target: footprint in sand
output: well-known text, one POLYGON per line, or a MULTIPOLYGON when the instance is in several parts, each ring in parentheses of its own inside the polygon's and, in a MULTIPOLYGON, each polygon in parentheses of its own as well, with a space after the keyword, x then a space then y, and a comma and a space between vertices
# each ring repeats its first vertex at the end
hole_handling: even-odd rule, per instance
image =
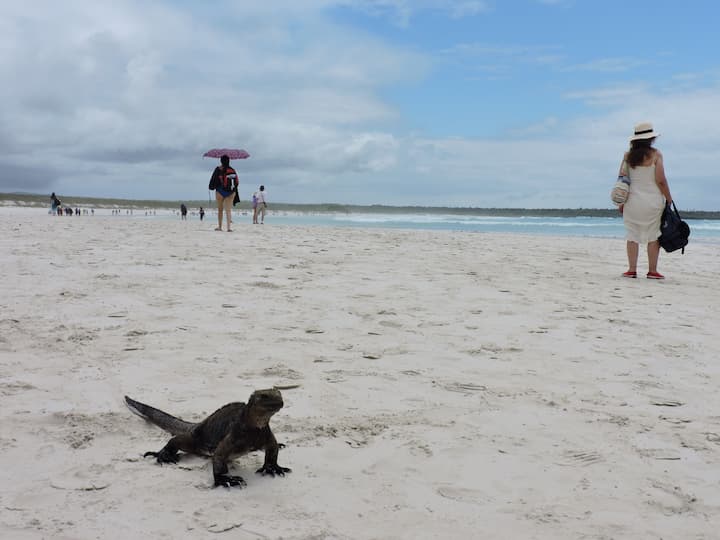
POLYGON ((27 383, 23 381, 16 381, 14 382, 6 382, 0 383, 0 395, 8 396, 17 394, 25 392, 29 390, 33 390, 37 389, 33 384, 27 383))
POLYGON ((402 324, 395 321, 384 320, 382 320, 377 323, 381 326, 385 327, 394 328, 402 328, 402 324))
POLYGON ((297 371, 280 364, 278 364, 264 369, 261 373, 265 376, 272 376, 286 379, 295 380, 299 380, 304 378, 303 374, 297 371))
POLYGON ((692 422, 692 420, 691 419, 681 418, 677 418, 669 417, 661 415, 659 418, 663 420, 672 424, 679 425, 687 424, 692 422))
MULTIPOLYGON (((240 520, 232 504, 228 502, 215 502, 212 506, 208 505, 207 507, 196 510, 192 515, 194 522, 198 527, 216 535, 221 535, 230 531, 233 538, 241 538, 249 540, 254 539, 265 539, 269 537, 264 534, 244 527, 244 523, 240 520)), ((308 519, 309 517, 302 516, 308 519)))
POLYGON ((281 286, 271 282, 265 281, 257 281, 250 284, 251 286, 260 288, 269 289, 279 289, 283 287, 281 286))
POLYGON ((646 503, 651 506, 657 507, 664 515, 669 516, 680 514, 690 513, 696 510, 697 498, 693 495, 686 492, 679 486, 657 482, 653 482, 651 488, 655 491, 648 491, 646 503))
POLYGON ((668 400, 660 399, 658 400, 654 400, 650 403, 655 406, 678 407, 684 405, 684 403, 676 400, 668 400))
POLYGON ((492 501, 492 498, 477 490, 447 485, 438 487, 435 491, 441 496, 454 501, 472 504, 485 504, 492 501))
POLYGON ((69 469, 58 474, 58 476, 51 478, 50 482, 50 486, 56 489, 82 491, 93 491, 105 489, 110 485, 110 472, 107 464, 94 464, 96 465, 82 466, 69 469))
POLYGON ((125 335, 127 337, 137 337, 146 335, 149 333, 145 330, 139 329, 129 330, 125 335))
POLYGON ((462 383, 456 382, 454 383, 450 383, 442 386, 449 391, 456 392, 468 394, 478 392, 486 391, 487 387, 483 385, 479 385, 471 383, 462 383))
POLYGON ((575 451, 570 450, 563 452, 563 461, 556 464, 563 466, 588 466, 603 462, 604 458, 597 452, 593 451, 575 451))
POLYGON ((428 444, 423 441, 417 440, 412 440, 407 443, 403 446, 408 447, 410 453, 415 456, 425 457, 428 458, 433 456, 433 452, 431 448, 428 444))

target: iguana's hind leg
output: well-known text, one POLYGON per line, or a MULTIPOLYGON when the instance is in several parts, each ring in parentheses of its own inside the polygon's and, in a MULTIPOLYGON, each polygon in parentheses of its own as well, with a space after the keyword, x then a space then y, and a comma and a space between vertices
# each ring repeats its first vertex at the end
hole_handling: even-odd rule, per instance
POLYGON ((172 437, 164 447, 160 451, 156 452, 149 451, 144 454, 143 457, 151 456, 156 458, 158 463, 177 463, 179 459, 178 451, 194 454, 201 454, 196 445, 194 438, 189 434, 183 434, 172 437))

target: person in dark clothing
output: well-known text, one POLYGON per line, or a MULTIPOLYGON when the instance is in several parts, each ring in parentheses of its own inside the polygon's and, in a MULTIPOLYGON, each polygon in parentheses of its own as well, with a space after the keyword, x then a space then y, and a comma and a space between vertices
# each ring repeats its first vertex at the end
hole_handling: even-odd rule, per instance
POLYGON ((61 202, 57 197, 55 193, 53 192, 50 197, 51 199, 51 209, 53 214, 57 214, 57 213, 61 212, 61 202))
POLYGON ((213 173, 213 177, 215 181, 216 200, 218 205, 218 226, 215 230, 222 231, 223 210, 225 212, 228 232, 232 232, 231 225, 232 221, 231 217, 231 213, 233 202, 239 183, 237 173, 230 165, 230 161, 229 156, 225 155, 220 157, 221 165, 216 168, 213 173))

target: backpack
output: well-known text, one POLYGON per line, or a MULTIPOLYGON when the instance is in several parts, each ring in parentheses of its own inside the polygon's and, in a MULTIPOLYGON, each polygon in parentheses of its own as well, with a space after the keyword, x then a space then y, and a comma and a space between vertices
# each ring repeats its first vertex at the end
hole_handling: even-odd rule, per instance
POLYGON ((237 177, 235 170, 229 167, 226 170, 219 166, 214 171, 210 180, 208 187, 209 190, 215 190, 219 188, 223 189, 227 191, 232 191, 237 177))
POLYGON ((661 235, 658 239, 661 247, 668 253, 681 249, 684 255, 684 249, 688 242, 690 231, 689 225, 682 219, 673 201, 672 205, 668 203, 663 212, 661 220, 661 235))

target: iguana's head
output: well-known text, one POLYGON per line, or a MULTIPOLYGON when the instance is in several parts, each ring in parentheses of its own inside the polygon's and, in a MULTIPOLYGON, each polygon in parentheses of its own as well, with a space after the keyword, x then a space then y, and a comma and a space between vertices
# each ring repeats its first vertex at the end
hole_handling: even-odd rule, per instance
POLYGON ((284 406, 282 396, 280 391, 275 389, 256 390, 250 397, 247 404, 248 411, 257 427, 262 427, 268 423, 270 418, 284 406))

